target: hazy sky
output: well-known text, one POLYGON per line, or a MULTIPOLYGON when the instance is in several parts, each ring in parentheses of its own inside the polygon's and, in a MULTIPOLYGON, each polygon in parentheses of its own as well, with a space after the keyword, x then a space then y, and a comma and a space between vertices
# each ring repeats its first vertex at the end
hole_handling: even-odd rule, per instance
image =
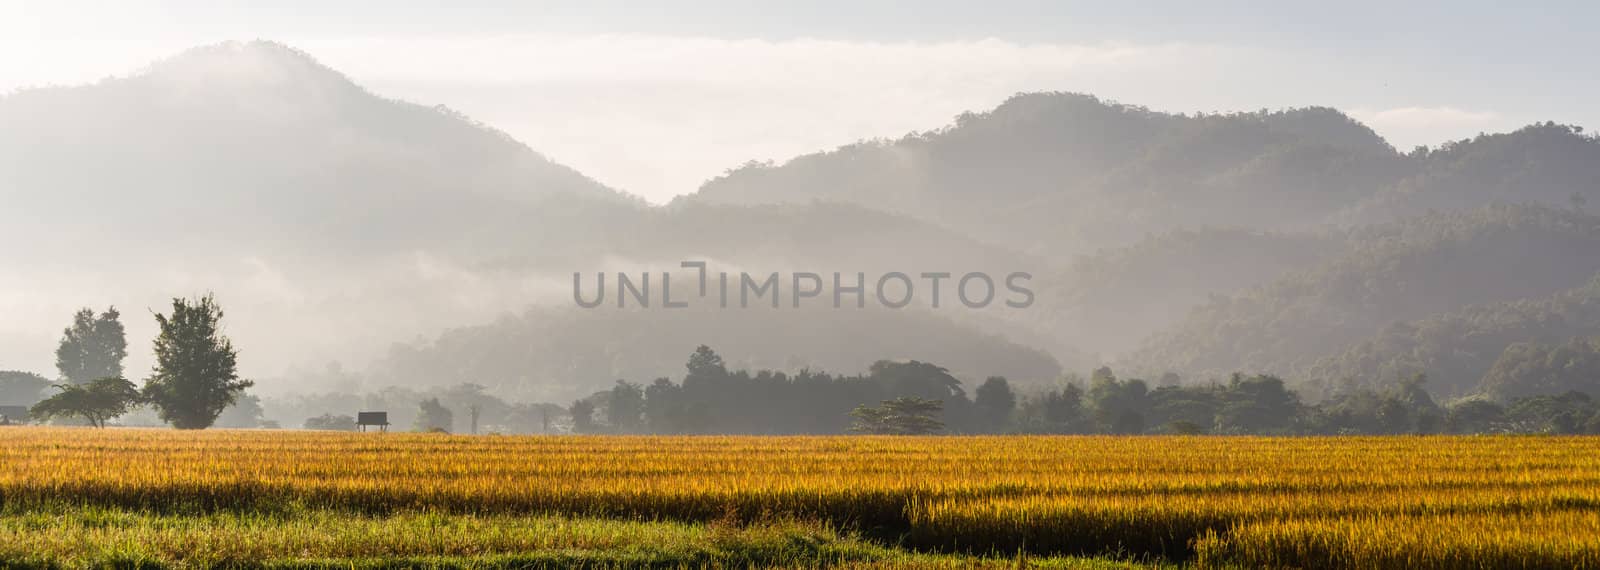
POLYGON ((694 190, 702 181, 744 161, 785 158, 858 140, 940 127, 961 111, 989 109, 1016 91, 1078 90, 1162 110, 1191 112, 1327 105, 1347 110, 1404 149, 1545 120, 1600 127, 1600 78, 1592 58, 1600 51, 1600 3, 1408 2, 1289 3, 1285 2, 875 2, 819 0, 788 9, 746 0, 680 3, 630 2, 250 2, 236 1, 76 3, 0 1, 0 92, 33 85, 80 83, 129 72, 198 43, 265 38, 297 46, 381 94, 459 109, 608 184, 658 202, 694 190))

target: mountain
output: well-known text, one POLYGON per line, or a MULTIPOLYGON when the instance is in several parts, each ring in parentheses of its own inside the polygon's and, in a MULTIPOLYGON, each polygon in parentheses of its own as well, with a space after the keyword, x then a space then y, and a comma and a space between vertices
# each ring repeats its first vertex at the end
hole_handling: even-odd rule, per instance
POLYGON ((963 114, 950 126, 898 139, 861 142, 826 152, 796 157, 781 165, 751 163, 708 182, 690 200, 730 203, 801 202, 816 199, 851 202, 930 220, 1020 250, 1063 257, 1126 244, 1147 234, 1208 226, 1296 230, 1315 223, 1413 172, 1415 166, 1368 128, 1340 113, 1326 108, 1194 116, 1161 113, 1077 94, 1035 93, 1015 96, 989 112, 963 114))
POLYGON ((249 248, 294 253, 315 247, 324 254, 370 255, 419 249, 457 253, 487 242, 512 242, 530 237, 526 227, 564 226, 574 209, 595 217, 642 208, 643 203, 549 160, 502 133, 442 107, 426 107, 376 96, 301 52, 275 43, 254 42, 197 48, 155 64, 141 73, 85 86, 25 90, 0 98, 0 196, 11 206, 0 212, 0 228, 44 232, 61 220, 72 220, 77 230, 57 245, 77 256, 106 233, 135 244, 176 245, 206 253, 249 248), (185 239, 198 235, 227 235, 226 241, 185 239))
POLYGON ((1185 375, 1221 376, 1237 370, 1274 373, 1295 378, 1328 353, 1355 343, 1394 322, 1419 319, 1473 305, 1545 296, 1581 285, 1600 270, 1600 218, 1578 212, 1531 205, 1494 205, 1468 211, 1445 212, 1354 231, 1344 252, 1312 267, 1298 270, 1237 295, 1216 299, 1191 313, 1182 323, 1149 339, 1142 348, 1123 358, 1128 368, 1152 375, 1174 370, 1185 375))
MULTIPOLYGON (((1427 388, 1445 398, 1462 396, 1485 390, 1485 377, 1510 346, 1522 343, 1560 343, 1572 338, 1600 335, 1600 275, 1583 286, 1548 296, 1466 307, 1412 321, 1395 323, 1335 354, 1320 359, 1306 372, 1305 380, 1323 392, 1335 392, 1352 383, 1371 388, 1420 373, 1428 374, 1427 388)), ((1503 372, 1487 385, 1496 392, 1504 392, 1506 387, 1526 383, 1518 376, 1503 372)))

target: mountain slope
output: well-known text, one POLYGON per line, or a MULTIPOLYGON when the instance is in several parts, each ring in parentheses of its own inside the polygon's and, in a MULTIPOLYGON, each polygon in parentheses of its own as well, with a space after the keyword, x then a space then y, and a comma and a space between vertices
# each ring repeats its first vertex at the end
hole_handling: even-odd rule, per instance
POLYGON ((1147 233, 1206 226, 1292 228, 1315 222, 1411 172, 1411 164, 1372 131, 1334 110, 1318 108, 1271 112, 1187 116, 1160 113, 1076 94, 1036 93, 1015 96, 988 113, 962 115, 952 126, 895 140, 863 142, 828 152, 797 157, 782 165, 750 164, 710 181, 688 200, 742 203, 794 202, 815 199, 846 201, 921 217, 1015 248, 1061 256, 1125 244, 1147 233))
POLYGON ((197 48, 153 65, 142 73, 86 86, 26 90, 0 98, 0 196, 12 207, 0 212, 0 228, 67 219, 83 226, 86 241, 97 231, 164 245, 197 233, 227 234, 227 247, 271 248, 294 252, 315 244, 325 252, 365 254, 416 249, 460 251, 470 242, 516 239, 529 218, 559 225, 562 216, 541 216, 546 208, 638 209, 643 204, 551 161, 504 135, 451 111, 380 98, 296 50, 277 44, 256 42, 197 48))
POLYGON ((1548 295, 1580 285, 1600 270, 1600 219, 1573 211, 1534 206, 1491 206, 1466 212, 1442 213, 1356 231, 1344 253, 1316 266, 1293 273, 1239 295, 1218 299, 1195 311, 1179 325, 1156 336, 1125 359, 1129 367, 1155 374, 1170 370, 1187 374, 1224 375, 1236 370, 1266 372, 1294 376, 1339 347, 1353 344, 1391 322, 1417 319, 1467 306, 1548 295))
POLYGON ((1544 297, 1467 307, 1413 321, 1396 323, 1334 355, 1322 358, 1307 371, 1306 380, 1326 392, 1336 391, 1351 383, 1373 387, 1421 373, 1429 375, 1428 389, 1446 398, 1471 394, 1508 346, 1519 343, 1559 343, 1575 337, 1600 335, 1600 276, 1581 287, 1544 297))

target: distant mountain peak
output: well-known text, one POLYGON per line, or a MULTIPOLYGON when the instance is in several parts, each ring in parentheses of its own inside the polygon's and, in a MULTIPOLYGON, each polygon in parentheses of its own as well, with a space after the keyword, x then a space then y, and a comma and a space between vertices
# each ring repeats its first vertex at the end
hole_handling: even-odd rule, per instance
POLYGON ((366 91, 341 73, 319 62, 307 53, 283 44, 269 41, 257 40, 246 42, 231 41, 193 48, 154 63, 128 79, 156 86, 178 95, 191 94, 211 96, 226 93, 248 93, 289 101, 326 100, 365 95, 366 91))

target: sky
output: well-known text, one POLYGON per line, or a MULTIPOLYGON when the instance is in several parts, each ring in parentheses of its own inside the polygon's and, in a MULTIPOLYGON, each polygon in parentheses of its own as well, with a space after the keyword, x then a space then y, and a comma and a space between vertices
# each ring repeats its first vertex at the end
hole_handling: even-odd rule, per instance
POLYGON ((1041 2, 888 2, 824 0, 786 5, 742 1, 664 2, 169 1, 84 3, 0 1, 0 94, 28 86, 76 84, 127 74, 190 47, 230 40, 268 39, 296 46, 380 95, 455 108, 610 186, 662 203, 747 160, 782 160, 852 142, 938 128, 962 112, 989 110, 1017 91, 1074 91, 1171 112, 1236 111, 1321 105, 1339 108, 1368 124, 1402 150, 1545 121, 1600 127, 1600 73, 1594 73, 1593 54, 1600 53, 1600 2, 1041 2))

